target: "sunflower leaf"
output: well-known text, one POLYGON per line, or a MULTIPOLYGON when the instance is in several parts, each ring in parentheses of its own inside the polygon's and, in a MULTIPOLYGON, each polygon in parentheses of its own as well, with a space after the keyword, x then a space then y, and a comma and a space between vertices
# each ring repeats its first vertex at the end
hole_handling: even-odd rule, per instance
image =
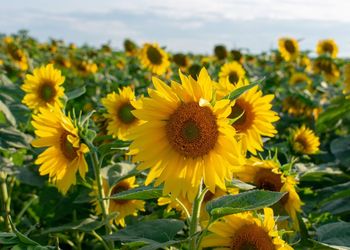
POLYGON ((79 97, 83 95, 84 93, 85 95, 86 90, 85 86, 78 88, 71 91, 67 93, 66 94, 68 100, 71 100, 79 97))
POLYGON ((207 204, 206 209, 213 219, 217 219, 223 216, 252 210, 261 209, 272 205, 279 201, 285 194, 285 193, 267 191, 259 190, 248 191, 237 195, 227 195, 219 198, 212 201, 207 204))
POLYGON ((51 227, 41 232, 42 235, 50 233, 66 231, 70 230, 75 231, 90 232, 99 228, 103 226, 104 223, 98 220, 97 221, 97 217, 95 218, 87 218, 63 225, 55 227, 51 227))
POLYGON ((265 80, 265 78, 261 78, 253 83, 246 85, 234 90, 224 98, 227 99, 234 100, 236 99, 245 92, 252 88, 261 83, 265 80))
POLYGON ((111 196, 107 199, 127 200, 145 200, 158 198, 162 196, 162 193, 163 187, 143 186, 139 187, 125 191, 120 192, 111 196))
POLYGON ((0 112, 2 112, 6 118, 9 123, 13 126, 16 127, 16 120, 14 116, 10 110, 7 105, 0 100, 0 112))
POLYGON ((319 242, 331 245, 332 247, 336 246, 347 247, 343 249, 350 249, 350 223, 346 222, 334 222, 336 223, 331 223, 323 225, 315 230, 318 237, 319 242))

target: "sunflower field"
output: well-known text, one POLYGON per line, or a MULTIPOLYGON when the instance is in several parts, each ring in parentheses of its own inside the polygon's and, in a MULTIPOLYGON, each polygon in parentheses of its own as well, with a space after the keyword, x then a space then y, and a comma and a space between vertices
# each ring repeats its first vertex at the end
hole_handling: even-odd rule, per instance
POLYGON ((106 44, 99 47, 79 46, 52 39, 43 43, 30 36, 23 30, 14 35, 0 35, 0 249, 140 249, 144 250, 167 249, 190 249, 279 250, 302 249, 350 249, 350 59, 338 58, 338 46, 333 39, 324 39, 315 44, 314 51, 304 51, 301 42, 291 37, 284 37, 276 41, 276 50, 255 54, 245 50, 218 45, 208 55, 175 53, 156 43, 137 44, 129 39, 124 40, 124 48, 117 50, 106 44))

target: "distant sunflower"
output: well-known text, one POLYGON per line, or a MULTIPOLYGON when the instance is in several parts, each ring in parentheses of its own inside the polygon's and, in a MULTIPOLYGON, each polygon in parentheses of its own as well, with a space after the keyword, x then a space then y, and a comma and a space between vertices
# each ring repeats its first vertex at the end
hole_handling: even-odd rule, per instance
MULTIPOLYGON (((234 106, 232 108, 229 118, 236 119, 232 124, 240 137, 242 142, 243 150, 247 150, 253 154, 263 150, 262 136, 273 137, 277 132, 272 123, 279 120, 277 113, 271 110, 272 107, 271 102, 275 95, 263 95, 262 91, 260 91, 258 86, 256 86, 247 91, 235 100, 234 106)), ((217 97, 220 99, 236 89, 246 85, 246 83, 240 82, 238 84, 234 85, 226 81, 226 83, 219 83, 217 86, 217 97)))
POLYGON ((327 81, 331 83, 337 82, 340 76, 340 72, 337 65, 333 62, 331 58, 325 58, 319 57, 314 60, 313 66, 313 70, 315 74, 322 74, 322 75, 325 79, 327 81))
POLYGON ((8 52, 10 56, 14 63, 20 70, 25 71, 28 69, 28 59, 24 51, 18 48, 17 48, 11 44, 9 44, 8 48, 8 52))
POLYGON ((39 108, 40 113, 33 116, 32 124, 35 129, 35 133, 38 138, 33 140, 31 144, 35 147, 48 147, 44 152, 40 154, 35 162, 35 164, 41 165, 39 169, 40 175, 45 175, 49 174, 49 178, 50 182, 54 183, 62 193, 66 193, 70 186, 76 183, 76 173, 78 170, 80 175, 83 179, 88 169, 84 156, 89 150, 85 144, 80 142, 80 139, 78 130, 71 120, 71 118, 64 115, 58 105, 52 106, 50 104, 48 108, 39 108))
POLYGON ((61 85, 64 83, 65 77, 61 75, 61 71, 54 68, 52 64, 48 64, 47 66, 43 66, 39 68, 34 69, 33 74, 27 74, 24 83, 21 87, 26 93, 22 101, 26 105, 36 113, 41 107, 46 107, 50 104, 51 106, 56 104, 62 107, 62 104, 60 100, 64 95, 64 89, 61 85))
POLYGON ((288 61, 292 61, 296 59, 299 53, 299 47, 298 42, 296 39, 290 38, 280 38, 278 42, 279 46, 279 50, 281 54, 285 61, 290 62, 288 61))
POLYGON ((227 58, 228 54, 226 47, 223 45, 216 45, 214 48, 214 53, 218 60, 223 60, 227 58))
POLYGON ((162 49, 160 48, 158 44, 153 44, 145 43, 141 50, 139 57, 142 65, 153 73, 157 74, 158 75, 163 75, 169 67, 170 66, 170 62, 169 62, 167 53, 162 49))
POLYGON ((316 154, 319 149, 320 142, 318 137, 315 135, 313 131, 309 129, 304 125, 303 124, 300 128, 296 129, 292 132, 292 138, 291 136, 292 144, 293 148, 296 152, 304 154, 316 154))
POLYGON ((78 72, 79 73, 84 76, 91 75, 89 74, 94 74, 98 71, 98 67, 96 63, 94 63, 91 61, 76 61, 75 64, 75 66, 78 72))
POLYGON ((197 82, 191 77, 186 77, 179 71, 182 84, 173 81, 170 87, 157 78, 153 78, 154 89, 148 89, 149 97, 143 99, 143 107, 132 112, 138 118, 146 122, 135 128, 131 134, 133 141, 130 147, 131 150, 139 150, 133 160, 143 162, 138 166, 139 170, 151 169, 145 182, 147 186, 156 178, 155 185, 157 186, 164 182, 164 194, 172 193, 174 197, 187 196, 191 201, 196 194, 202 179, 211 192, 215 192, 216 186, 225 190, 225 181, 231 178, 231 170, 242 162, 241 150, 238 143, 235 139, 235 130, 229 123, 227 117, 231 110, 231 101, 224 99, 212 104, 213 92, 213 83, 204 67, 200 72, 197 82))
POLYGON ((279 162, 272 160, 262 160, 255 157, 250 157, 246 162, 244 166, 244 171, 237 172, 235 177, 245 182, 250 183, 254 185, 259 189, 280 192, 287 192, 287 194, 280 200, 279 204, 281 205, 285 212, 287 212, 292 219, 294 223, 297 223, 297 212, 301 211, 301 201, 295 189, 297 182, 293 176, 287 176, 281 172, 279 162))
POLYGON ((289 81, 290 84, 293 85, 297 85, 302 83, 306 83, 308 87, 309 86, 312 84, 312 80, 308 77, 306 73, 302 72, 294 72, 291 77, 289 81))
POLYGON ((135 95, 131 87, 124 87, 118 94, 114 92, 109 94, 101 100, 102 104, 106 107, 108 113, 104 116, 108 119, 108 125, 107 129, 109 134, 122 140, 128 140, 128 136, 130 132, 130 129, 140 124, 140 120, 135 117, 132 113, 133 110, 140 107, 140 102, 136 100, 135 95))
POLYGON ((293 248, 288 245, 284 240, 282 240, 276 227, 273 215, 273 211, 269 208, 264 208, 264 219, 256 216, 249 212, 225 216, 219 220, 211 224, 208 230, 212 233, 202 239, 202 247, 211 247, 214 249, 218 249, 222 250, 226 249, 237 250, 251 249, 268 250, 292 250, 293 248))
POLYGON ((336 58, 338 53, 338 47, 334 40, 332 39, 324 39, 326 40, 321 40, 318 42, 316 50, 318 55, 320 55, 327 54, 333 58, 336 58))
MULTIPOLYGON (((117 216, 114 220, 116 224, 125 227, 126 225, 125 221, 125 217, 130 215, 137 216, 138 211, 145 211, 144 208, 145 202, 140 200, 125 200, 109 199, 108 213, 110 214, 114 212, 118 212, 117 216)), ((106 195, 111 196, 120 193, 120 192, 130 190, 139 186, 135 183, 135 178, 134 176, 123 180, 119 182, 115 185, 110 188, 107 180, 103 178, 103 189, 106 195)), ((102 211, 98 201, 94 199, 93 203, 94 203, 97 214, 100 214, 102 211)), ((97 196, 97 188, 95 184, 92 194, 93 196, 97 196)))
POLYGON ((296 96, 287 96, 282 102, 282 110, 292 116, 299 117, 299 116, 314 117, 314 119, 317 119, 319 114, 321 111, 321 107, 316 107, 316 108, 311 106, 300 97, 296 96))
POLYGON ((124 48, 125 51, 127 55, 132 56, 136 54, 138 49, 137 45, 136 44, 136 43, 129 39, 125 39, 123 44, 124 48))
POLYGON ((189 59, 186 55, 181 53, 176 53, 178 54, 174 54, 172 58, 173 62, 183 71, 188 69, 186 68, 188 68, 190 63, 189 59))
POLYGON ((298 58, 297 60, 298 66, 304 68, 306 72, 310 72, 312 69, 312 64, 311 60, 307 55, 303 54, 301 54, 298 58))
POLYGON ((219 81, 220 83, 224 83, 228 77, 229 82, 234 85, 243 80, 245 76, 245 71, 241 64, 235 61, 229 63, 227 63, 222 66, 219 73, 219 81))

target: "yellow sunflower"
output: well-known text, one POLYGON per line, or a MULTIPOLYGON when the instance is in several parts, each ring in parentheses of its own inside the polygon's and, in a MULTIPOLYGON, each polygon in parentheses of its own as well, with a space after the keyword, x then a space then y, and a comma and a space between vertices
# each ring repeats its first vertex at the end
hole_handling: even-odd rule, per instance
MULTIPOLYGON (((247 160, 243 170, 236 173, 235 174, 237 178, 245 182, 255 185, 258 189, 262 189, 271 191, 282 192, 288 192, 280 201, 278 205, 282 208, 281 213, 287 212, 292 219, 295 225, 297 225, 297 212, 301 211, 301 207, 302 203, 295 189, 297 182, 295 178, 291 175, 287 176, 281 172, 279 162, 272 160, 262 160, 255 157, 252 157, 247 160)), ((280 208, 276 205, 276 212, 280 208)))
POLYGON ((316 50, 318 55, 320 55, 327 54, 333 58, 336 58, 338 53, 338 47, 334 40, 332 39, 324 39, 326 40, 321 40, 318 42, 316 50))
POLYGON ((260 250, 290 250, 294 249, 290 246, 280 237, 274 221, 273 210, 269 208, 264 208, 264 219, 256 216, 249 212, 226 216, 210 225, 208 230, 212 233, 202 239, 202 247, 212 247, 213 249, 228 250, 259 249, 260 250))
POLYGON ((282 102, 282 108, 283 112, 287 112, 290 115, 298 117, 299 116, 314 117, 315 121, 317 119, 319 114, 321 111, 321 107, 318 107, 314 108, 310 106, 302 99, 297 96, 287 96, 282 102))
POLYGON ((144 45, 140 51, 140 53, 139 57, 142 65, 153 73, 157 74, 158 75, 163 75, 169 67, 170 66, 170 62, 169 62, 167 53, 162 49, 160 48, 158 44, 152 44, 146 43, 144 45))
POLYGON ((47 66, 43 66, 39 68, 34 69, 33 74, 27 74, 24 83, 21 87, 26 93, 22 101, 26 105, 36 113, 40 107, 46 107, 50 104, 51 105, 58 105, 61 107, 63 106, 60 99, 64 96, 64 89, 61 85, 64 83, 65 77, 61 75, 61 71, 54 68, 52 64, 48 64, 47 66))
POLYGON ((303 124, 300 128, 293 130, 291 139, 293 148, 296 152, 304 154, 314 154, 318 152, 320 144, 319 138, 315 135, 313 131, 309 129, 304 125, 303 124))
POLYGON ((86 76, 91 74, 95 74, 98 70, 97 64, 92 62, 93 61, 78 61, 74 63, 77 70, 81 75, 86 76))
MULTIPOLYGON (((271 110, 272 107, 271 102, 275 95, 263 95, 262 91, 260 91, 258 86, 256 86, 247 91, 235 100, 234 106, 232 108, 229 118, 236 119, 232 124, 240 137, 244 151, 247 150, 255 155, 258 151, 263 151, 262 135, 263 136, 273 137, 277 132, 272 123, 279 120, 277 113, 271 110)), ((241 81, 235 85, 231 84, 226 79, 226 83, 219 83, 217 86, 217 98, 220 99, 234 90, 248 84, 241 81)))
POLYGON ((133 130, 131 134, 133 141, 130 147, 132 151, 137 149, 138 153, 134 158, 135 161, 140 161, 139 170, 151 169, 145 182, 147 186, 156 178, 155 185, 157 186, 164 182, 164 194, 172 193, 176 198, 181 194, 187 197, 192 201, 196 194, 202 179, 211 192, 215 192, 215 186, 225 189, 225 180, 229 180, 232 176, 231 169, 242 163, 242 158, 240 145, 235 139, 235 131, 227 118, 231 110, 231 102, 226 99, 211 103, 213 96, 213 83, 207 72, 203 67, 196 82, 192 77, 186 77, 180 71, 179 73, 182 84, 173 81, 170 87, 157 78, 153 78, 154 89, 148 89, 150 97, 144 98, 142 108, 133 111, 134 115, 145 122, 133 130))
POLYGON ((134 92, 130 87, 124 87, 121 91, 119 88, 119 94, 114 92, 109 94, 101 100, 102 104, 106 107, 108 113, 104 116, 108 119, 108 125, 107 129, 109 134, 122 140, 128 140, 128 136, 130 132, 130 129, 140 124, 140 120, 135 117, 131 112, 136 108, 140 108, 140 102, 136 100, 134 92))
POLYGON ((163 206, 167 205, 166 211, 168 212, 174 209, 179 212, 181 213, 181 217, 182 219, 186 219, 187 218, 189 214, 186 213, 186 209, 188 213, 191 213, 192 209, 192 204, 186 197, 182 196, 176 198, 172 196, 170 197, 160 197, 158 200, 158 204, 159 206, 163 206))
POLYGON ((324 58, 318 57, 320 58, 316 58, 313 64, 313 70, 315 74, 322 74, 326 81, 332 83, 336 82, 339 78, 340 76, 340 72, 337 65, 333 62, 331 58, 324 58))
POLYGON ((297 62, 298 66, 304 68, 306 72, 310 72, 312 69, 312 64, 311 60, 307 55, 303 54, 299 56, 297 62))
POLYGON ((299 53, 299 47, 298 42, 296 39, 290 38, 280 38, 278 42, 279 46, 279 50, 281 54, 285 61, 289 62, 294 60, 298 57, 299 53))
POLYGON ((15 47, 16 46, 10 46, 12 45, 11 43, 8 49, 8 52, 10 56, 14 63, 20 70, 25 71, 28 69, 28 59, 24 51, 15 47))
POLYGON ((350 63, 348 63, 344 65, 344 88, 343 93, 346 95, 350 94, 350 63))
MULTIPOLYGON (((145 211, 144 206, 146 202, 139 200, 123 200, 109 199, 108 210, 109 215, 114 212, 118 212, 118 214, 114 220, 117 225, 124 227, 126 226, 125 221, 125 217, 130 215, 137 216, 138 211, 145 211)), ((119 182, 115 185, 111 187, 108 184, 108 180, 103 177, 102 181, 104 193, 108 195, 106 196, 111 196, 121 192, 129 190, 139 186, 135 183, 136 178, 134 176, 123 180, 119 182)), ((98 201, 95 200, 93 201, 97 215, 102 213, 102 211, 98 201)), ((97 187, 95 183, 94 185, 92 195, 96 197, 97 195, 97 187)))
POLYGON ((33 119, 32 124, 35 129, 35 133, 38 138, 33 140, 31 144, 35 147, 48 147, 44 152, 40 154, 35 162, 36 165, 41 165, 39 169, 40 175, 45 175, 49 174, 49 178, 50 182, 54 183, 62 193, 66 193, 70 186, 76 183, 76 173, 78 170, 80 175, 83 179, 88 169, 84 156, 89 150, 85 144, 80 142, 80 139, 78 130, 71 119, 72 118, 65 116, 58 105, 53 106, 49 105, 49 107, 39 109, 40 113, 33 115, 33 119))
POLYGON ((176 53, 178 54, 174 54, 172 58, 173 62, 183 71, 187 70, 187 68, 188 68, 190 64, 190 60, 189 59, 186 55, 181 53, 176 53))
POLYGON ((294 72, 291 77, 289 81, 289 82, 291 85, 295 85, 303 83, 306 83, 308 87, 309 86, 312 84, 312 80, 308 77, 306 73, 302 72, 294 72))
POLYGON ((244 69, 241 64, 235 61, 229 63, 225 63, 221 68, 219 74, 219 82, 221 83, 225 83, 228 77, 229 83, 230 83, 234 85, 241 81, 243 81, 246 73, 244 69))

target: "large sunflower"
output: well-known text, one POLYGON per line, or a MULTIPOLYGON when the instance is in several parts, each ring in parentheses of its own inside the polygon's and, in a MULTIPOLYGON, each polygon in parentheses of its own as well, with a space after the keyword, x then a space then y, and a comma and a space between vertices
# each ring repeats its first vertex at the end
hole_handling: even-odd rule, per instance
POLYGON ((296 129, 292 132, 292 136, 291 138, 294 151, 299 153, 306 154, 316 154, 319 149, 320 142, 318 137, 315 135, 313 131, 309 129, 304 125, 303 124, 300 128, 296 129))
MULTIPOLYGON (((273 137, 277 132, 272 124, 275 121, 279 120, 277 113, 271 110, 272 107, 271 102, 275 95, 267 95, 263 96, 263 94, 259 89, 257 85, 251 89, 247 91, 235 100, 234 106, 232 108, 229 118, 234 119, 232 125, 240 136, 242 141, 243 149, 255 154, 257 153, 256 150, 261 151, 263 150, 262 136, 266 136, 273 137)), ((219 83, 217 86, 217 98, 219 99, 227 95, 234 90, 248 84, 242 81, 234 85, 227 81, 224 83, 219 83)))
MULTIPOLYGON (((118 212, 118 214, 114 220, 117 225, 124 227, 126 226, 125 221, 125 217, 130 215, 137 216, 138 211, 145 211, 144 206, 145 202, 140 200, 125 200, 109 199, 108 213, 110 214, 114 212, 118 212)), ((135 182, 136 178, 134 176, 123 180, 114 185, 115 186, 110 187, 107 180, 103 178, 103 189, 105 193, 109 196, 138 187, 138 186, 135 182)), ((96 213, 99 215, 102 211, 98 201, 94 200, 93 202, 95 206, 96 213)), ((93 196, 97 196, 97 188, 94 184, 94 189, 92 193, 93 196)))
POLYGON ((119 94, 114 92, 109 94, 101 100, 102 104, 106 107, 108 113, 104 116, 108 119, 108 125, 107 130, 109 134, 122 140, 128 140, 128 134, 130 133, 130 129, 140 124, 140 120, 135 117, 135 116, 130 112, 136 108, 140 108, 140 102, 135 100, 135 95, 131 87, 125 87, 121 90, 119 90, 119 94))
POLYGON ((227 63, 222 66, 219 73, 219 82, 221 83, 225 83, 228 77, 228 80, 230 83, 235 85, 236 84, 244 79, 245 75, 245 71, 241 64, 235 61, 229 63, 227 63))
POLYGON ((296 39, 290 38, 280 38, 278 42, 279 46, 279 50, 281 54, 285 61, 292 61, 296 59, 298 57, 299 53, 299 47, 298 42, 296 39))
POLYGON ((130 137, 134 140, 129 148, 133 150, 139 150, 133 160, 142 162, 137 168, 141 170, 150 169, 146 182, 146 186, 156 178, 155 186, 164 183, 164 194, 172 193, 176 197, 187 194, 190 201, 196 194, 202 179, 211 192, 215 192, 215 186, 225 189, 225 180, 230 179, 232 175, 231 171, 235 166, 240 165, 243 157, 239 145, 235 139, 235 131, 227 118, 231 110, 231 102, 225 99, 213 103, 213 83, 205 69, 203 67, 196 82, 192 77, 186 77, 180 71, 181 84, 173 81, 170 87, 157 78, 153 78, 154 89, 149 89, 150 98, 144 98, 142 108, 133 111, 134 116, 146 122, 133 130, 130 137))
POLYGON ((48 147, 44 152, 40 154, 35 162, 36 164, 41 165, 39 169, 40 175, 45 175, 49 174, 49 180, 56 185, 61 192, 66 193, 70 186, 76 183, 76 173, 78 170, 80 175, 83 179, 88 169, 84 156, 89 150, 87 146, 80 141, 78 130, 71 120, 71 118, 64 115, 58 105, 54 106, 49 105, 49 108, 39 108, 40 113, 33 116, 32 124, 35 129, 35 134, 39 137, 31 142, 34 147, 48 147))
POLYGON ((170 62, 169 62, 167 53, 162 49, 160 48, 158 44, 153 44, 145 43, 140 51, 140 53, 139 58, 143 67, 148 68, 151 72, 156 74, 159 75, 163 75, 169 67, 170 66, 170 62))
POLYGON ((64 89, 61 85, 64 83, 65 77, 61 75, 61 71, 54 68, 52 64, 48 64, 47 66, 43 66, 39 68, 34 69, 33 74, 27 74, 24 83, 21 87, 26 93, 22 101, 26 105, 36 113, 40 108, 49 106, 47 104, 54 105, 58 105, 62 108, 62 104, 60 100, 64 95, 64 89))
POLYGON ((276 227, 273 215, 273 211, 269 208, 264 208, 264 219, 256 216, 249 212, 226 216, 210 225, 208 230, 212 233, 202 239, 202 247, 211 247, 222 250, 226 249, 237 250, 253 249, 262 250, 292 250, 293 248, 288 245, 284 240, 282 240, 276 227))
POLYGON ((332 39, 324 39, 326 40, 321 40, 318 42, 316 50, 318 55, 320 55, 327 54, 333 58, 336 58, 338 53, 338 47, 334 40, 332 39))
POLYGON ((293 176, 288 176, 281 172, 280 165, 277 161, 273 160, 261 160, 255 157, 250 157, 246 162, 244 167, 244 171, 240 171, 236 173, 236 177, 241 180, 245 182, 250 183, 256 186, 257 188, 271 191, 282 192, 287 192, 287 194, 280 200, 279 205, 281 206, 276 206, 276 213, 279 209, 282 214, 287 212, 292 219, 296 226, 297 224, 297 214, 301 209, 301 201, 295 189, 297 182, 293 176))

